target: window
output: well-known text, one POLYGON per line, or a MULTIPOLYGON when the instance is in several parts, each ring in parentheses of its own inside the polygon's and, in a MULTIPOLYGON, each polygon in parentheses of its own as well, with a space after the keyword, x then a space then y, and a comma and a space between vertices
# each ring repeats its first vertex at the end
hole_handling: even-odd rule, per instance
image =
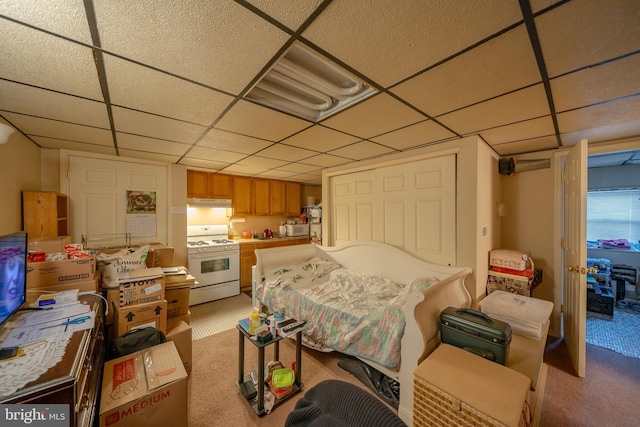
POLYGON ((640 189, 626 189, 622 190, 605 190, 588 192, 587 197, 587 240, 608 239, 625 239, 637 243, 640 239, 640 189))

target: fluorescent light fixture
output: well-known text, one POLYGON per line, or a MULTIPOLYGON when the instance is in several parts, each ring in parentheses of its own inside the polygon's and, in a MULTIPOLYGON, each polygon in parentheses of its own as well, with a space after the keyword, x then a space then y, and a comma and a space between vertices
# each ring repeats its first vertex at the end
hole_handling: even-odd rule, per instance
POLYGON ((291 47, 252 88, 244 97, 268 107, 292 114, 302 118, 317 122, 332 115, 339 111, 376 93, 377 91, 349 72, 303 44, 296 42, 291 47))

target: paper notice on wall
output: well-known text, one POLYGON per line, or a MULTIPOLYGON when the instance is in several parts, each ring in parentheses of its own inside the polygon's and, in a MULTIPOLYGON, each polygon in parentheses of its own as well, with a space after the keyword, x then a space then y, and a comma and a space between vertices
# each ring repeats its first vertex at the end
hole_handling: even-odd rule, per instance
POLYGON ((157 236, 157 216, 156 191, 127 191, 127 206, 126 223, 127 231, 133 237, 157 236))

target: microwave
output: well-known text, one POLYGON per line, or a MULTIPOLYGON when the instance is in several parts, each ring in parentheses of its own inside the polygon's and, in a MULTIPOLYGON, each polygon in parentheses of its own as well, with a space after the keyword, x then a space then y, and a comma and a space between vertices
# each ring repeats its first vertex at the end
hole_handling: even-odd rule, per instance
POLYGON ((286 227, 286 235, 289 236, 308 236, 309 234, 309 224, 287 224, 286 227))

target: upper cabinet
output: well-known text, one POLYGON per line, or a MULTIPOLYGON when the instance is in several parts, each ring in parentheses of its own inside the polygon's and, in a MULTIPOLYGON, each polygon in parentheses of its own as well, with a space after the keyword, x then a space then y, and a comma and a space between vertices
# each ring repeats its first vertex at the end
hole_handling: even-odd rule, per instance
POLYGON ((301 201, 301 184, 298 182, 286 182, 286 191, 285 195, 286 199, 284 216, 296 216, 300 215, 302 206, 301 201))
POLYGON ((270 180, 270 199, 271 197, 270 206, 270 211, 271 215, 283 216, 286 215, 286 189, 287 183, 284 181, 274 180, 270 180))
POLYGON ((253 192, 252 189, 252 178, 241 176, 233 176, 232 195, 232 203, 234 215, 249 215, 253 214, 252 197, 253 192))
POLYGON ((232 175, 227 175, 190 170, 187 170, 187 198, 232 199, 232 175))
POLYGON ((301 183, 261 178, 253 178, 238 176, 233 176, 233 188, 232 203, 234 210, 234 215, 279 216, 296 216, 300 215, 301 204, 300 203, 300 195, 301 183))

